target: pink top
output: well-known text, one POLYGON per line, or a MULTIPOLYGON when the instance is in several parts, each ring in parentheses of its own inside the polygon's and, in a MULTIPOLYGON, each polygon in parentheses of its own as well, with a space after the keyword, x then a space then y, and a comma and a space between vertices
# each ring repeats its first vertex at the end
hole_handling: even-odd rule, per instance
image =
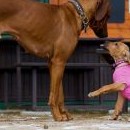
POLYGON ((125 64, 127 63, 122 63, 120 66, 116 67, 116 68, 113 74, 113 78, 114 82, 118 83, 122 83, 126 84, 126 88, 125 89, 121 91, 122 95, 129 100, 130 100, 130 65, 125 64))

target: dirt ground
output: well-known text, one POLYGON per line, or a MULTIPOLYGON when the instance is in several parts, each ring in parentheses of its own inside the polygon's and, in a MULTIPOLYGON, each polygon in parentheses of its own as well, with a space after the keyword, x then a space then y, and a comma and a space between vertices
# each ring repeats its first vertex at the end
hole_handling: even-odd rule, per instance
POLYGON ((74 118, 72 121, 64 122, 55 122, 52 117, 50 112, 34 112, 22 111, 18 111, 14 111, 1 112, 0 115, 0 130, 42 130, 46 129, 51 130, 87 130, 91 129, 92 130, 130 130, 130 119, 129 121, 130 116, 129 114, 123 115, 121 119, 117 121, 108 120, 110 119, 110 115, 106 113, 101 113, 79 112, 72 112, 72 114, 74 118))

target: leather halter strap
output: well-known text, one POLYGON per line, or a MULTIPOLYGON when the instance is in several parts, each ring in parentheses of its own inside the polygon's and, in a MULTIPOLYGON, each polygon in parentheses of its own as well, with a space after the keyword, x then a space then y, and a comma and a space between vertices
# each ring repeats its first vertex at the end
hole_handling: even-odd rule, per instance
POLYGON ((79 2, 78 0, 69 0, 70 4, 71 2, 72 4, 75 8, 80 17, 82 22, 81 29, 82 31, 84 28, 85 33, 86 31, 87 26, 88 28, 89 20, 85 13, 83 8, 79 2))

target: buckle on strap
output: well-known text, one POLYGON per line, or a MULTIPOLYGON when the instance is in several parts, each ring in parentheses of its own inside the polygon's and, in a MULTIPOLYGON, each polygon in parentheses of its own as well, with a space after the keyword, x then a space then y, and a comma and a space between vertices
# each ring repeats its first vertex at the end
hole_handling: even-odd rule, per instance
POLYGON ((87 28, 89 23, 89 19, 88 18, 85 14, 84 10, 81 4, 76 0, 69 0, 69 2, 73 4, 76 9, 76 10, 80 17, 82 22, 81 29, 81 30, 85 29, 84 30, 86 34, 86 30, 87 28))

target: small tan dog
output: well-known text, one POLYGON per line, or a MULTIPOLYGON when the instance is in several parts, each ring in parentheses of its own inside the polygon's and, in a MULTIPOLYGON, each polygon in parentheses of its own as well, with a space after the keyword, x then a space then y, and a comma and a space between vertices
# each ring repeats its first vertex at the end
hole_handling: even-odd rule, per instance
POLYGON ((126 99, 130 100, 130 54, 128 46, 122 42, 107 42, 104 47, 109 53, 113 58, 115 62, 115 70, 113 74, 113 77, 114 83, 107 85, 106 85, 95 91, 88 94, 88 97, 93 97, 101 95, 101 94, 105 94, 110 92, 114 92, 118 91, 118 96, 117 101, 115 107, 115 108, 112 119, 116 120, 122 111, 122 110, 125 100, 126 99))

